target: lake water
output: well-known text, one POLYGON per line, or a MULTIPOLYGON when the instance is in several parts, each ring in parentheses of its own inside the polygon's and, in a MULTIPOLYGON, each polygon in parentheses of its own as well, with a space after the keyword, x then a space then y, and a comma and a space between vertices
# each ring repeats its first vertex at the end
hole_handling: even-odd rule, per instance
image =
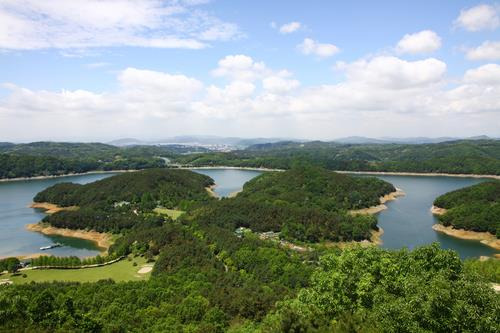
MULTIPOLYGON (((430 208, 436 197, 447 192, 481 182, 484 179, 447 177, 400 176, 378 176, 404 191, 407 195, 387 203, 388 209, 378 214, 379 224, 384 230, 382 238, 384 248, 397 249, 404 247, 412 248, 437 241, 444 248, 457 250, 462 258, 494 254, 495 250, 475 241, 460 240, 434 231, 431 227, 436 223, 436 219, 430 212, 430 208)), ((38 248, 58 242, 65 246, 44 251, 44 253, 60 256, 76 255, 82 257, 98 255, 99 250, 93 242, 74 238, 55 236, 48 236, 26 230, 24 225, 40 221, 45 215, 42 211, 34 209, 28 207, 36 193, 56 183, 65 182, 87 183, 108 177, 114 174, 91 174, 86 175, 38 180, 7 182, 0 182, 0 256, 20 255, 41 252, 38 248)), ((194 169, 193 171, 207 175, 213 178, 217 184, 215 191, 219 196, 224 197, 241 189, 244 183, 259 175, 261 171, 227 169, 194 169)))
MULTIPOLYGON (((389 182, 404 191, 406 195, 395 200, 387 203, 388 209, 378 214, 378 223, 384 230, 382 237, 383 243, 382 248, 397 249, 404 247, 411 249, 415 247, 435 242, 439 242, 443 248, 456 250, 462 258, 485 255, 490 256, 495 253, 495 250, 476 241, 459 239, 434 231, 431 226, 438 221, 431 213, 430 209, 435 198, 447 192, 475 184, 486 179, 452 177, 424 176, 379 176, 377 177, 389 182)), ((226 169, 197 169, 196 171, 212 177, 218 185, 215 190, 221 196, 226 196, 235 191, 239 190, 245 182, 261 173, 257 171, 226 169)))
POLYGON ((41 253, 40 248, 55 243, 60 243, 64 246, 44 251, 47 255, 66 256, 72 255, 81 257, 94 256, 98 254, 100 250, 94 242, 89 241, 76 238, 59 236, 49 236, 26 230, 24 225, 39 222, 45 215, 42 210, 29 208, 30 203, 35 195, 42 190, 57 183, 64 182, 86 183, 91 182, 111 176, 112 173, 105 174, 91 174, 58 178, 42 179, 22 181, 0 182, 0 257, 16 255, 22 255, 36 253, 41 253))
POLYGON ((193 169, 191 170, 208 176, 215 180, 216 186, 213 190, 221 197, 226 197, 233 193, 238 191, 242 189, 243 184, 262 173, 261 171, 248 170, 236 169, 193 169))

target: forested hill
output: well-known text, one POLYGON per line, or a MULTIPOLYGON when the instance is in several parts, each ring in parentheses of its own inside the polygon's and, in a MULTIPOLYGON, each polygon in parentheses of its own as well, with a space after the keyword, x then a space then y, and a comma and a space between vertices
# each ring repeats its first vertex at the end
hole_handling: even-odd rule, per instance
POLYGON ((162 146, 140 146, 120 147, 99 143, 37 142, 22 144, 0 143, 0 179, 7 178, 45 176, 50 176, 101 170, 123 170, 155 168, 165 166, 165 159, 180 153, 191 152, 191 148, 178 145, 162 146))
POLYGON ((434 201, 434 205, 438 207, 448 209, 445 214, 438 216, 439 222, 446 226, 452 226, 459 229, 464 229, 474 231, 487 231, 495 235, 500 239, 500 181, 489 181, 447 193, 439 197, 434 201))
POLYGON ((255 201, 275 203, 286 202, 301 206, 317 207, 331 211, 342 209, 346 210, 363 208, 378 205, 380 197, 396 190, 392 184, 374 177, 355 177, 330 171, 316 166, 307 165, 295 167, 285 172, 269 172, 253 179, 244 185, 244 190, 239 196, 255 201))
POLYGON ((63 211, 48 216, 43 220, 54 226, 75 229, 94 229, 98 231, 107 231, 118 232, 122 229, 129 228, 143 220, 143 216, 132 211, 141 213, 149 212, 158 206, 174 209, 186 210, 214 200, 205 189, 214 183, 210 177, 186 170, 164 169, 150 169, 142 171, 121 174, 91 183, 83 185, 68 183, 60 183, 52 186, 37 194, 34 199, 35 202, 50 202, 64 207, 71 206, 78 206, 79 210, 63 211))
POLYGON ((432 144, 343 144, 332 142, 322 142, 318 141, 299 143, 291 141, 257 145, 252 146, 247 149, 225 153, 215 153, 177 157, 177 163, 199 166, 206 165, 220 165, 254 167, 262 167, 288 169, 298 161, 308 161, 331 170, 399 172, 487 174, 500 174, 500 140, 462 140, 432 144))
POLYGON ((257 232, 279 232, 281 237, 288 240, 314 243, 324 241, 358 241, 370 239, 372 230, 377 229, 377 220, 375 216, 363 215, 353 216, 347 210, 379 204, 379 197, 395 190, 391 184, 377 179, 340 175, 316 166, 302 165, 283 172, 267 172, 253 179, 244 186, 243 191, 234 198, 222 200, 203 208, 196 214, 195 221, 201 225, 216 225, 231 230, 241 227, 245 227, 257 232))

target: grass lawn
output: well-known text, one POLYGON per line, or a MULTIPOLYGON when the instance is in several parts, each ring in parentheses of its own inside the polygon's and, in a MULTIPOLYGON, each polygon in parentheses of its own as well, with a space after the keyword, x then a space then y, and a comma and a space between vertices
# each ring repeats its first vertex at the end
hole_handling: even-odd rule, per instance
POLYGON ((175 220, 184 213, 184 211, 168 209, 167 208, 157 207, 159 208, 155 208, 154 211, 155 212, 159 214, 166 215, 175 220))
POLYGON ((146 264, 146 260, 140 256, 130 261, 126 258, 116 263, 101 267, 81 269, 59 269, 37 270, 25 270, 20 272, 21 274, 16 276, 11 276, 11 274, 5 274, 0 277, 2 279, 9 279, 16 284, 28 283, 32 281, 39 282, 63 281, 82 282, 94 282, 103 279, 112 279, 116 281, 139 281, 149 279, 151 273, 139 274, 138 271, 145 265, 152 266, 153 263, 146 264), (22 274, 26 274, 26 278, 22 278, 22 274), (135 261, 138 266, 132 266, 135 261))

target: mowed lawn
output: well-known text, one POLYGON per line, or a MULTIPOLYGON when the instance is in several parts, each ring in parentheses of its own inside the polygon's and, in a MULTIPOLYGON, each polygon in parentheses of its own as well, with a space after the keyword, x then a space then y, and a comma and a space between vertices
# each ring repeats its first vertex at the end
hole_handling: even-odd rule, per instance
POLYGON ((11 276, 11 274, 5 274, 0 277, 2 279, 9 279, 16 284, 28 283, 32 281, 39 282, 64 281, 79 282, 95 282, 104 279, 112 279, 115 281, 141 281, 149 279, 151 272, 139 275, 138 271, 145 266, 152 266, 153 263, 146 264, 146 260, 140 256, 130 261, 126 258, 116 263, 109 265, 95 268, 77 269, 59 269, 37 270, 25 270, 20 272, 21 274, 16 276, 11 276), (26 278, 22 278, 22 274, 26 274, 26 278), (138 266, 132 266, 135 261, 138 266))
POLYGON ((169 209, 161 207, 157 207, 159 208, 155 208, 154 211, 155 212, 158 214, 166 215, 170 217, 171 219, 175 220, 184 213, 184 211, 178 210, 169 209))

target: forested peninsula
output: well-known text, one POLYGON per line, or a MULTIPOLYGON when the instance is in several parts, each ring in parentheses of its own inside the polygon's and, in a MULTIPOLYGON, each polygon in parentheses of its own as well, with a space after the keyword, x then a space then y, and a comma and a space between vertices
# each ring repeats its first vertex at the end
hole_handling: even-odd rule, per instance
POLYGON ((500 250, 500 181, 487 181, 472 186, 447 193, 439 197, 434 201, 433 212, 437 215, 439 223, 444 227, 436 224, 435 229, 456 237, 468 239, 478 239, 487 245, 500 250))

